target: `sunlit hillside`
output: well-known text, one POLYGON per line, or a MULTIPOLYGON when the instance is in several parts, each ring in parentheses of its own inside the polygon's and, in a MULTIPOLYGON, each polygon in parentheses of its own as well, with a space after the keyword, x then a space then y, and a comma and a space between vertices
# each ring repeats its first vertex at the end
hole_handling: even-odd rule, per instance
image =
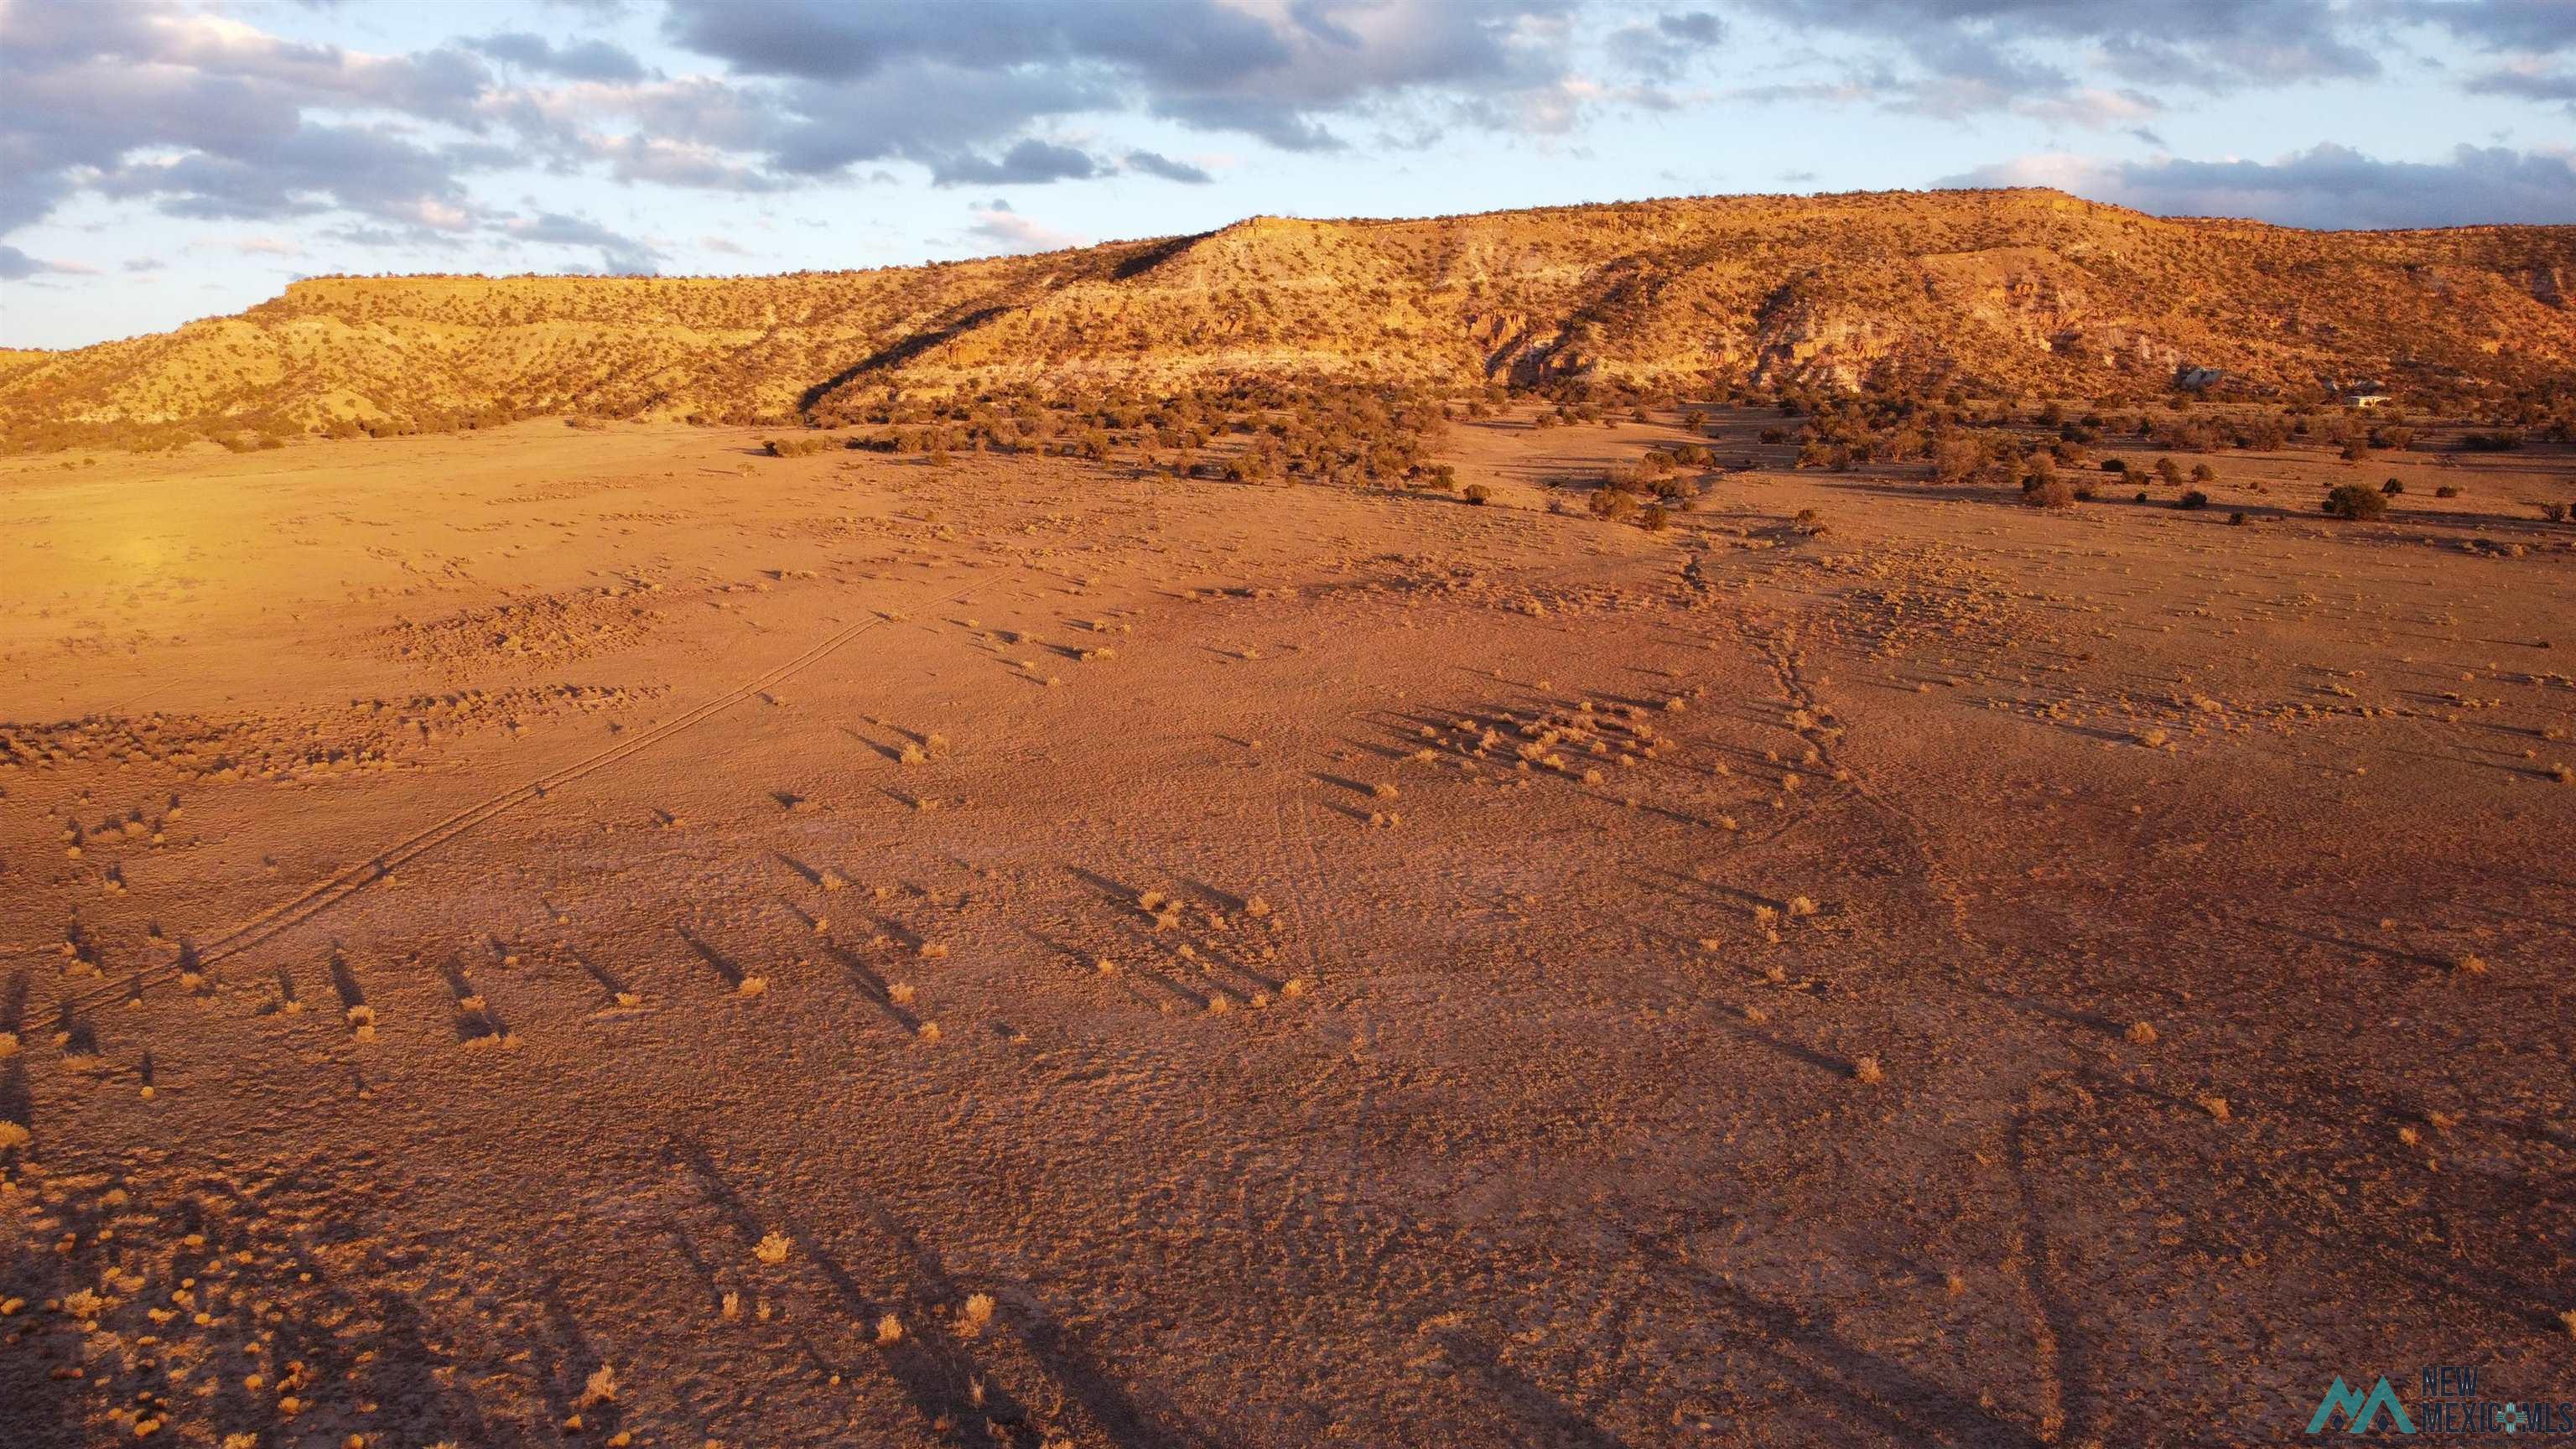
POLYGON ((431 429, 540 413, 783 422, 875 394, 1323 373, 1442 387, 1603 380, 1658 386, 1717 381, 2153 394, 2187 376, 2259 395, 2307 396, 2368 381, 2427 395, 2499 398, 2576 365, 2576 322, 2564 290, 2576 267, 2576 228, 2498 227, 2394 233, 2313 233, 2243 222, 2160 219, 2043 190, 1675 200, 1390 222, 1254 219, 1203 235, 953 264, 750 278, 436 277, 311 279, 240 315, 63 354, 0 352, 0 425, 17 448, 356 429, 431 429))

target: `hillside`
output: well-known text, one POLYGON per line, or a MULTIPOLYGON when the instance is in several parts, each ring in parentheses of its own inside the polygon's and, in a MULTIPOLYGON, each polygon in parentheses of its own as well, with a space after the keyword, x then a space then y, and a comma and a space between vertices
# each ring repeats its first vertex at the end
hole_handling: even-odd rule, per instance
POLYGON ((935 392, 1009 384, 1327 373, 1443 387, 1588 379, 1664 386, 1715 378, 1862 385, 1934 381, 2136 395, 2168 388, 2181 368, 2216 368, 2250 391, 2303 396, 2364 377, 2426 392, 2507 392, 2576 368, 2576 323, 2564 287, 2576 270, 2576 228, 2494 227, 2425 232, 2313 233, 2236 221, 2159 219, 2042 190, 1676 200, 1401 221, 1250 220, 1204 235, 921 267, 737 279, 456 277, 313 279, 239 315, 62 354, 0 352, 0 429, 17 448, 161 435, 302 431, 337 421, 438 428, 476 417, 568 412, 608 416, 770 421, 885 388, 935 392))

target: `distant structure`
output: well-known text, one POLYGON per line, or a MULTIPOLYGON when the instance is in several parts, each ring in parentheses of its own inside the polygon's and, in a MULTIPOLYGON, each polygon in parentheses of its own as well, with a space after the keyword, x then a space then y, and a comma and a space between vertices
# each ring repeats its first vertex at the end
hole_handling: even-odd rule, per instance
POLYGON ((2375 387, 2355 389, 2347 395, 2346 402, 2349 407, 2366 410, 2378 408, 2392 401, 2390 394, 2375 387))
POLYGON ((2223 369, 2195 366, 2186 366, 2178 370, 2175 381, 2178 388, 2189 391, 2204 391, 2225 380, 2228 375, 2223 369))

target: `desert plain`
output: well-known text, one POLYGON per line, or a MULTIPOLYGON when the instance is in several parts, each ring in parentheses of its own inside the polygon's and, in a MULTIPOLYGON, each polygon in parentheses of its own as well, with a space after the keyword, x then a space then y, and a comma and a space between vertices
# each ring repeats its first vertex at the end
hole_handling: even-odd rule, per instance
POLYGON ((2576 447, 2388 452, 2355 463, 2314 447, 2227 453, 2200 509, 2115 488, 2070 509, 1893 465, 1800 470, 1776 409, 1689 397, 1550 426, 1520 397, 1438 434, 1455 489, 1235 480, 1144 456, 769 450, 776 429, 536 418, 470 433, 0 460, 0 1133, 0 1438, 11 1444, 387 1445, 2107 1445, 2291 1441, 2328 1383, 2453 1362, 2541 1398, 2574 1384, 2576 532, 2537 510, 2576 497, 2576 447), (1592 512, 1589 479, 1677 444, 1704 445, 1652 529, 1592 512), (2403 482, 2383 520, 2319 513, 2330 484, 2403 482))

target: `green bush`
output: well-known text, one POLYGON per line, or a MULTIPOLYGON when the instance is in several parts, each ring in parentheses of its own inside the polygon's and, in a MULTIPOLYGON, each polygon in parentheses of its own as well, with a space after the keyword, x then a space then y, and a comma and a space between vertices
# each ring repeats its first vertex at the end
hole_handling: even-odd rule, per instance
POLYGON ((2385 518, 2389 510, 2389 503, 2384 495, 2364 484, 2346 483, 2332 488, 2320 507, 2329 515, 2360 521, 2369 521, 2385 518))

